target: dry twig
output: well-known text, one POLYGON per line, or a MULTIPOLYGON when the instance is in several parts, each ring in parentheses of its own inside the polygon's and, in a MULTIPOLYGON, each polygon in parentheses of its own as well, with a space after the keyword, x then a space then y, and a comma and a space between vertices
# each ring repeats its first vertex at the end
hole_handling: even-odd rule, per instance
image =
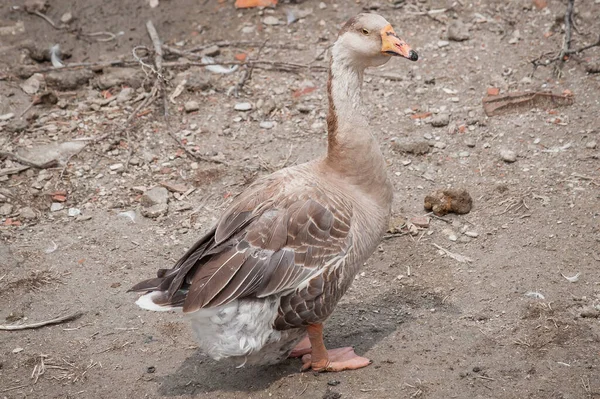
POLYGON ((30 324, 22 325, 0 325, 0 330, 8 331, 12 331, 30 329, 34 329, 42 327, 49 325, 57 324, 76 319, 80 317, 85 313, 82 312, 78 312, 71 314, 40 322, 30 324))

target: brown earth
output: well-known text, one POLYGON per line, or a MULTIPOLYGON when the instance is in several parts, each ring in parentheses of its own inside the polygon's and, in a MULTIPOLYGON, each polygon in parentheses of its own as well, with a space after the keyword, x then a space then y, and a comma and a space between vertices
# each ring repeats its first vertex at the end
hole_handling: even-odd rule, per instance
MULTIPOLYGON (((4 2, 0 10, 0 39, 0 115, 16 114, 0 124, 0 150, 12 153, 76 139, 93 138, 78 155, 63 155, 59 165, 0 176, 0 318, 2 325, 35 323, 80 310, 86 313, 77 320, 32 330, 0 331, 0 398, 139 398, 143 397, 276 398, 600 398, 600 148, 600 75, 586 73, 586 67, 600 60, 600 47, 569 58, 558 80, 549 66, 533 70, 531 60, 562 45, 561 17, 567 5, 554 0, 541 10, 528 1, 424 1, 388 2, 336 1, 321 8, 318 1, 278 5, 275 10, 234 10, 233 1, 163 0, 154 10, 144 1, 53 1, 45 14, 57 23, 66 11, 75 18, 63 29, 55 29, 40 17, 23 11, 21 1, 4 2), (221 47, 217 60, 225 63, 244 51, 256 58, 261 43, 268 39, 259 59, 326 66, 320 54, 332 43, 341 24, 367 5, 386 17, 421 56, 418 63, 395 59, 367 76, 363 98, 384 151, 396 190, 393 210, 397 233, 383 240, 326 326, 326 345, 351 345, 374 361, 370 368, 334 374, 300 373, 298 359, 271 367, 234 368, 213 362, 199 352, 180 314, 144 312, 134 305, 135 295, 125 292, 132 284, 172 264, 212 224, 229 201, 253 179, 285 165, 306 161, 323 153, 325 143, 326 73, 305 69, 294 73, 256 68, 238 98, 227 94, 243 72, 220 76, 197 67, 189 77, 188 90, 168 104, 172 130, 205 160, 192 160, 167 133, 160 99, 139 111, 125 132, 119 129, 138 104, 136 95, 148 91, 155 77, 134 64, 123 83, 102 91, 96 82, 119 72, 98 69, 71 89, 56 90, 49 72, 41 78, 58 97, 58 104, 36 105, 19 119, 33 97, 21 90, 23 67, 43 68, 22 48, 37 44, 42 51, 59 42, 70 63, 130 59, 133 46, 151 46, 144 23, 151 19, 165 43, 182 50, 217 41, 254 41, 260 44, 221 47), (507 91, 570 90, 576 99, 572 106, 517 109, 503 116, 485 117, 481 102, 490 86, 507 91), (412 227, 416 235, 404 234, 403 220, 424 215, 423 200, 427 194, 449 187, 465 187, 474 200, 471 213, 433 218, 428 228, 412 227), (170 191, 168 214, 153 219, 141 215, 140 193, 163 182, 182 186, 187 195, 170 191), (286 8, 313 9, 304 19, 290 25, 264 25, 267 15, 285 21, 286 8), (470 39, 447 43, 447 27, 458 19, 468 26, 470 39), (140 83, 134 96, 107 104, 102 101, 140 83), (101 31, 124 33, 107 42, 86 34, 101 31), (426 140, 425 153, 406 151, 406 145, 426 140), (244 113, 233 108, 239 102, 250 102, 254 109, 244 113), (513 150, 516 162, 505 162, 499 152, 513 150), (185 113, 184 103, 197 100, 199 110, 185 113), (50 211, 52 202, 64 204, 64 209, 50 211), (265 121, 275 122, 272 130, 259 127, 265 121), (423 15, 423 11, 445 8, 444 12, 423 15), (134 210, 134 221, 120 213, 134 210)), ((598 0, 576 1, 574 48, 593 42, 600 32, 598 0)), ((169 95, 182 78, 180 68, 167 68, 169 95)), ((22 165, 13 159, 0 160, 0 172, 22 165)))

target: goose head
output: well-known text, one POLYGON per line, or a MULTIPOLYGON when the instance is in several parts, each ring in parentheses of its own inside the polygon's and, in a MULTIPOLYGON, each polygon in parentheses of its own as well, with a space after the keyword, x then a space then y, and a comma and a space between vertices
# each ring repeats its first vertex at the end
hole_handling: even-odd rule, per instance
POLYGON ((349 20, 342 29, 334 47, 334 53, 337 47, 337 57, 346 59, 356 65, 362 66, 363 68, 380 66, 384 64, 393 56, 398 56, 406 58, 412 61, 416 61, 418 57, 417 53, 408 46, 405 41, 399 38, 394 31, 390 23, 384 18, 379 15, 370 13, 361 13, 349 20))

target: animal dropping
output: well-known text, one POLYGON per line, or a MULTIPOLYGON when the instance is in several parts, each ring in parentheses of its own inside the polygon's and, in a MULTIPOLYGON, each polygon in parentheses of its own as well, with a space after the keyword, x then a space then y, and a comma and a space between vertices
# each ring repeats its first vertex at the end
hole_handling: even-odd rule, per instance
POLYGON ((442 216, 449 213, 464 214, 469 213, 472 207, 472 199, 469 193, 464 189, 446 189, 442 190, 439 190, 425 197, 424 202, 424 208, 429 211, 432 211, 435 215, 442 216))

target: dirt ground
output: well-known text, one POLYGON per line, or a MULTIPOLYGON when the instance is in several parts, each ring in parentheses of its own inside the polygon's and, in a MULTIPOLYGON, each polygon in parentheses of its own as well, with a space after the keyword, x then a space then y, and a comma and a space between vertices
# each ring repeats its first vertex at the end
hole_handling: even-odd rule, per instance
MULTIPOLYGON (((533 69, 530 60, 562 47, 564 1, 518 1, 326 1, 282 2, 273 10, 235 10, 231 0, 164 0, 154 9, 145 1, 53 1, 44 13, 59 27, 23 10, 24 2, 11 0, 0 7, 0 151, 31 159, 49 154, 49 144, 57 151, 55 166, 27 169, 15 158, 0 156, 0 325, 30 324, 81 310, 84 314, 76 320, 36 329, 0 332, 0 398, 294 398, 600 398, 600 144, 600 74, 588 73, 589 66, 600 61, 600 46, 570 57, 558 79, 550 66, 533 69), (167 102, 170 129, 199 159, 193 160, 168 133, 161 98, 137 110, 156 77, 134 62, 127 67, 95 68, 53 76, 50 63, 31 60, 34 50, 60 43, 65 63, 131 60, 134 46, 152 47, 145 25, 151 19, 164 43, 181 51, 223 40, 236 43, 221 46, 215 60, 224 63, 243 58, 326 66, 326 52, 342 23, 365 7, 384 15, 421 57, 416 64, 398 58, 366 76, 364 101, 385 155, 395 188, 394 227, 405 233, 407 219, 424 215, 423 197, 440 188, 465 187, 475 202, 471 213, 435 218, 412 234, 390 234, 368 262, 326 326, 327 346, 351 345, 374 362, 369 368, 334 374, 300 373, 298 359, 275 366, 236 368, 210 360, 199 352, 181 315, 140 311, 128 287, 172 264, 207 230, 230 200, 257 176, 322 155, 325 147, 326 75, 321 69, 268 70, 274 65, 257 66, 236 99, 232 89, 247 68, 243 66, 231 74, 217 74, 197 66, 187 69, 184 59, 165 53, 165 61, 181 64, 165 68, 168 96, 186 78, 185 91, 167 102), (547 90, 574 93, 574 105, 563 107, 520 108, 501 116, 486 117, 481 102, 490 86, 502 92, 547 90), (145 191, 162 184, 169 189, 168 205, 150 209, 140 200, 145 191), (458 20, 467 26, 468 40, 448 41, 448 27, 458 20), (38 104, 19 117, 35 97, 47 90, 57 95, 57 104, 38 104), (32 68, 44 71, 28 95, 22 87, 32 68), (308 11, 299 21, 286 26, 286 10, 308 11), (245 101, 251 104, 249 112, 234 109, 245 101), (412 149, 425 140, 424 155, 412 149), (88 36, 102 30, 116 35, 88 36)), ((574 48, 593 43, 600 32, 599 0, 576 0, 574 48)))

